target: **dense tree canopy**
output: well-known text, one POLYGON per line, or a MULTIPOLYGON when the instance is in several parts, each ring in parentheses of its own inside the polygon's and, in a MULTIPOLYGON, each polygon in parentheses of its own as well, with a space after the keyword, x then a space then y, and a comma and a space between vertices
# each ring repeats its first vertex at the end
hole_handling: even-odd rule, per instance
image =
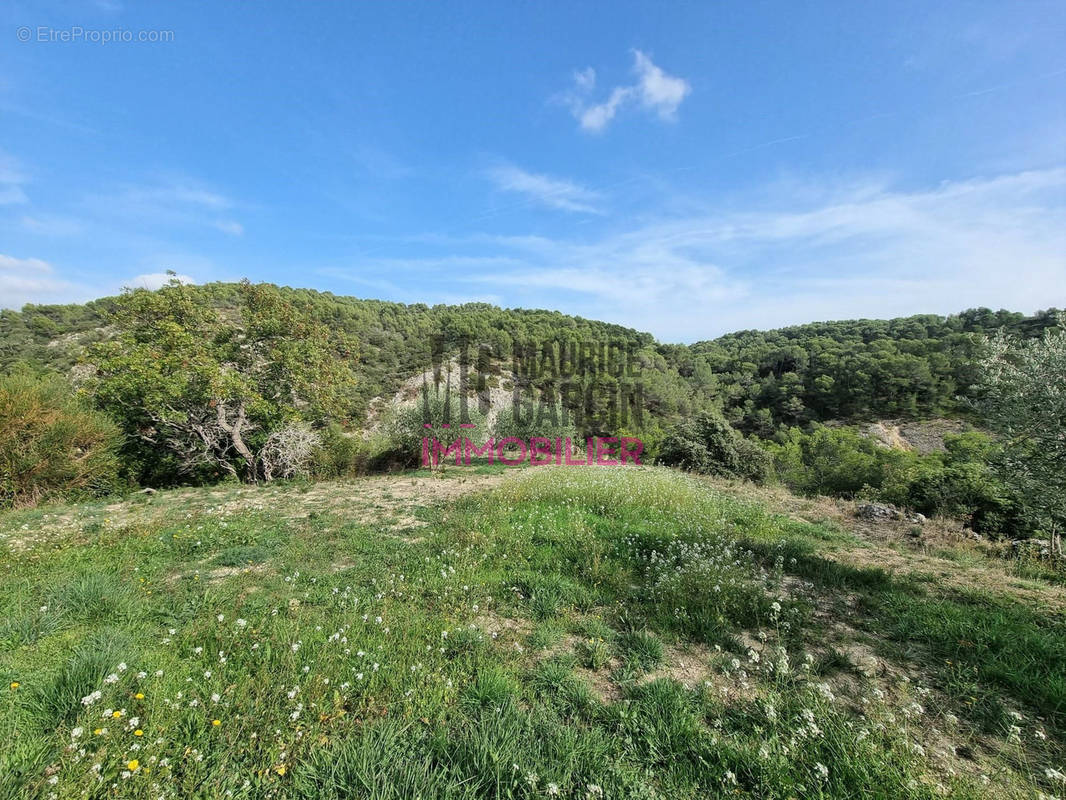
MULTIPOLYGON (((295 474, 314 457, 332 475, 376 463, 408 463, 419 454, 413 443, 424 433, 417 411, 406 428, 394 413, 383 430, 356 435, 385 410, 374 398, 391 398, 406 381, 467 346, 489 357, 490 385, 505 388, 503 372, 532 347, 549 366, 561 364, 563 353, 608 345, 626 354, 629 368, 624 376, 602 369, 575 375, 582 414, 569 413, 577 436, 623 434, 643 438, 645 459, 660 456, 719 472, 715 446, 727 443, 727 460, 750 462, 760 478, 766 465, 756 439, 773 451, 780 477, 804 491, 859 492, 865 487, 935 510, 968 504, 971 513, 1004 519, 1012 512, 996 491, 975 499, 973 487, 990 485, 978 459, 897 464, 855 433, 823 431, 818 424, 896 417, 977 416, 967 399, 988 376, 979 365, 983 337, 1000 333, 1032 342, 1057 323, 1054 309, 1031 316, 979 308, 954 315, 815 323, 769 331, 743 331, 691 345, 657 343, 648 333, 544 310, 505 309, 482 303, 447 306, 409 305, 243 282, 169 286, 154 292, 140 290, 82 305, 34 306, 0 313, 0 373, 20 363, 37 371, 62 374, 87 389, 89 398, 121 424, 127 435, 123 461, 131 478, 151 484, 233 475, 256 479, 295 474), (626 398, 637 398, 641 414, 611 419, 626 398), (735 439, 729 425, 746 435, 735 439)), ((521 377, 524 389, 574 410, 557 369, 521 377)), ((514 423, 506 412, 496 420, 501 431, 514 423)), ((724 471, 745 475, 739 462, 724 471)))
MULTIPOLYGON (((1029 317, 1018 313, 977 309, 946 317, 926 315, 897 319, 816 323, 770 331, 744 331, 687 346, 657 343, 651 335, 615 325, 544 310, 505 309, 482 303, 447 306, 408 305, 287 288, 272 288, 272 298, 286 307, 289 321, 315 326, 337 340, 333 347, 347 352, 357 342, 359 357, 354 367, 359 382, 350 395, 349 417, 358 423, 372 398, 391 395, 405 379, 426 369, 432 361, 431 340, 440 335, 451 349, 463 339, 487 346, 506 365, 518 344, 614 342, 636 354, 649 424, 668 424, 706 410, 719 410, 743 432, 767 438, 776 431, 814 421, 965 413, 958 400, 976 382, 975 362, 979 337, 1003 331, 1026 339, 1056 324, 1054 309, 1029 317)), ((22 312, 0 311, 0 371, 21 360, 66 372, 83 357, 87 347, 108 337, 116 307, 131 301, 109 297, 86 305, 26 306, 22 312)), ((184 288, 189 303, 224 316, 242 305, 242 285, 218 283, 184 288)))
MULTIPOLYGON (((116 334, 90 348, 89 358, 98 371, 94 382, 97 397, 102 406, 119 411, 132 435, 173 455, 181 473, 214 466, 244 478, 272 477, 281 429, 300 420, 319 421, 345 414, 349 405, 347 393, 353 383, 351 344, 321 323, 300 313, 272 286, 243 283, 237 289, 236 304, 223 312, 203 303, 194 288, 175 282, 157 291, 136 290, 122 296, 107 313, 116 334)), ((295 435, 291 431, 283 437, 291 442, 295 435)))

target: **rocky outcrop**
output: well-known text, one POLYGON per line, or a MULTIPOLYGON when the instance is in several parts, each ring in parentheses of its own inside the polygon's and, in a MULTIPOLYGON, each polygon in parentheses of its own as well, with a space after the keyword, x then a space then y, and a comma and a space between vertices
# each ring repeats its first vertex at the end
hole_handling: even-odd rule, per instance
POLYGON ((862 503, 855 507, 855 516, 870 521, 903 521, 915 524, 924 524, 927 518, 922 514, 905 511, 889 504, 869 503, 862 503))

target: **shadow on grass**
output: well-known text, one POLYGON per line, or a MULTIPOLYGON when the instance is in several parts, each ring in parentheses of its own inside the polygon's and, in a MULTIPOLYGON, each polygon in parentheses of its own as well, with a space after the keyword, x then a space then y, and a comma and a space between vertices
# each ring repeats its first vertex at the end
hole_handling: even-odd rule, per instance
POLYGON ((1002 698, 1005 694, 1016 707, 1027 708, 1060 732, 1066 727, 1066 623, 1060 618, 1040 612, 1011 601, 983 594, 977 586, 973 590, 941 589, 915 577, 896 578, 881 568, 856 567, 819 557, 809 543, 799 540, 772 547, 758 542, 747 544, 767 564, 784 552, 786 573, 812 582, 823 593, 853 592, 859 596, 854 624, 892 644, 893 658, 914 660, 917 652, 924 655, 924 666, 936 674, 941 689, 951 696, 965 713, 984 729, 1004 733, 1010 722, 1002 698))

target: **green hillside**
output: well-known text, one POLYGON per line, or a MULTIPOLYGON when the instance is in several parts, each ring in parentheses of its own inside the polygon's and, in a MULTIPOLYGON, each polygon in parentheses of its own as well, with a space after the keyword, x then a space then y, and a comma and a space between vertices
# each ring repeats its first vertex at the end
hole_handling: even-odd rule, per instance
MULTIPOLYGON (((975 337, 1002 330, 1033 338, 1055 323, 1057 313, 1053 308, 1030 317, 1014 312, 977 309, 946 317, 926 315, 887 320, 862 320, 816 323, 770 331, 744 331, 689 345, 659 343, 651 335, 620 326, 542 310, 505 309, 481 303, 447 306, 409 305, 334 295, 307 289, 280 288, 280 294, 299 312, 358 342, 357 385, 351 415, 356 422, 372 398, 393 393, 404 379, 430 366, 429 339, 438 334, 454 347, 461 337, 489 345, 500 361, 509 362, 515 343, 576 342, 616 342, 640 354, 647 407, 653 419, 670 422, 708 408, 719 408, 739 429, 765 437, 780 427, 813 421, 950 414, 959 411, 957 397, 970 387, 975 337)), ((115 298, 105 298, 82 305, 26 306, 20 311, 0 310, 0 372, 23 360, 50 369, 67 370, 85 355, 85 346, 104 337, 115 298)), ((238 284, 212 283, 190 289, 203 302, 224 310, 236 302, 238 284)))

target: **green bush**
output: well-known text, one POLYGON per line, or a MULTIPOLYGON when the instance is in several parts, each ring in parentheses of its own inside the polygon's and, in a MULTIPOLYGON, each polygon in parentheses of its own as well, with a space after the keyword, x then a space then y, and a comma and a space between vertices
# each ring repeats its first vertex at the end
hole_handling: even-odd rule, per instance
MULTIPOLYGON (((493 435, 496 441, 510 437, 528 440, 533 437, 540 437, 554 440, 558 438, 569 438, 575 443, 581 440, 581 435, 573 424, 568 412, 559 403, 552 407, 547 406, 528 408, 523 406, 516 418, 513 407, 505 408, 498 414, 493 427, 493 435)), ((574 449, 580 449, 576 443, 574 449)))
POLYGON ((0 376, 0 507, 30 506, 44 500, 61 496, 81 497, 109 493, 120 485, 118 451, 122 437, 117 427, 103 414, 88 407, 73 391, 68 382, 59 376, 37 376, 25 371, 0 376))
POLYGON ((806 433, 794 427, 769 444, 777 477, 790 488, 803 494, 851 497, 862 495, 909 508, 924 514, 962 518, 976 531, 989 534, 1016 534, 1020 532, 1017 500, 997 476, 992 466, 999 448, 993 439, 977 431, 945 436, 945 452, 921 454, 885 447, 849 428, 832 428, 816 425, 806 433))
POLYGON ((383 436, 372 436, 368 438, 345 430, 342 426, 336 423, 331 423, 319 432, 320 442, 313 459, 312 473, 315 477, 330 479, 362 475, 370 471, 378 454, 388 446, 383 436))
POLYGON ((672 428, 665 436, 660 447, 659 461, 664 464, 700 473, 744 478, 757 482, 765 481, 770 473, 771 461, 765 450, 754 442, 746 439, 721 416, 711 412, 702 412, 695 419, 682 422, 672 428))
POLYGON ((853 497, 869 488, 879 490, 885 482, 887 476, 914 457, 905 451, 889 449, 849 428, 829 428, 815 424, 809 434, 793 427, 780 437, 781 441, 769 445, 773 458, 775 473, 781 481, 794 490, 807 495, 827 495, 853 497))
POLYGON ((1000 448, 990 437, 978 432, 945 436, 946 452, 916 458, 910 468, 898 470, 887 478, 880 497, 887 501, 908 507, 925 514, 966 518, 972 529, 984 533, 1016 533, 1020 531, 1016 499, 996 474, 992 464, 1000 448))
MULTIPOLYGON (((479 412, 476 399, 469 399, 467 408, 468 418, 475 428, 458 428, 461 421, 461 406, 459 400, 444 393, 429 392, 427 396, 421 398, 412 406, 393 409, 386 418, 383 427, 383 440, 380 451, 375 454, 369 465, 373 469, 411 468, 421 465, 423 438, 436 438, 445 447, 459 437, 466 437, 480 447, 488 437, 488 430, 485 419, 479 412), (425 428, 427 417, 430 421, 431 428, 425 428), (451 426, 446 429, 441 427, 445 421, 451 426)), ((450 455, 448 461, 443 463, 455 463, 450 455)))

